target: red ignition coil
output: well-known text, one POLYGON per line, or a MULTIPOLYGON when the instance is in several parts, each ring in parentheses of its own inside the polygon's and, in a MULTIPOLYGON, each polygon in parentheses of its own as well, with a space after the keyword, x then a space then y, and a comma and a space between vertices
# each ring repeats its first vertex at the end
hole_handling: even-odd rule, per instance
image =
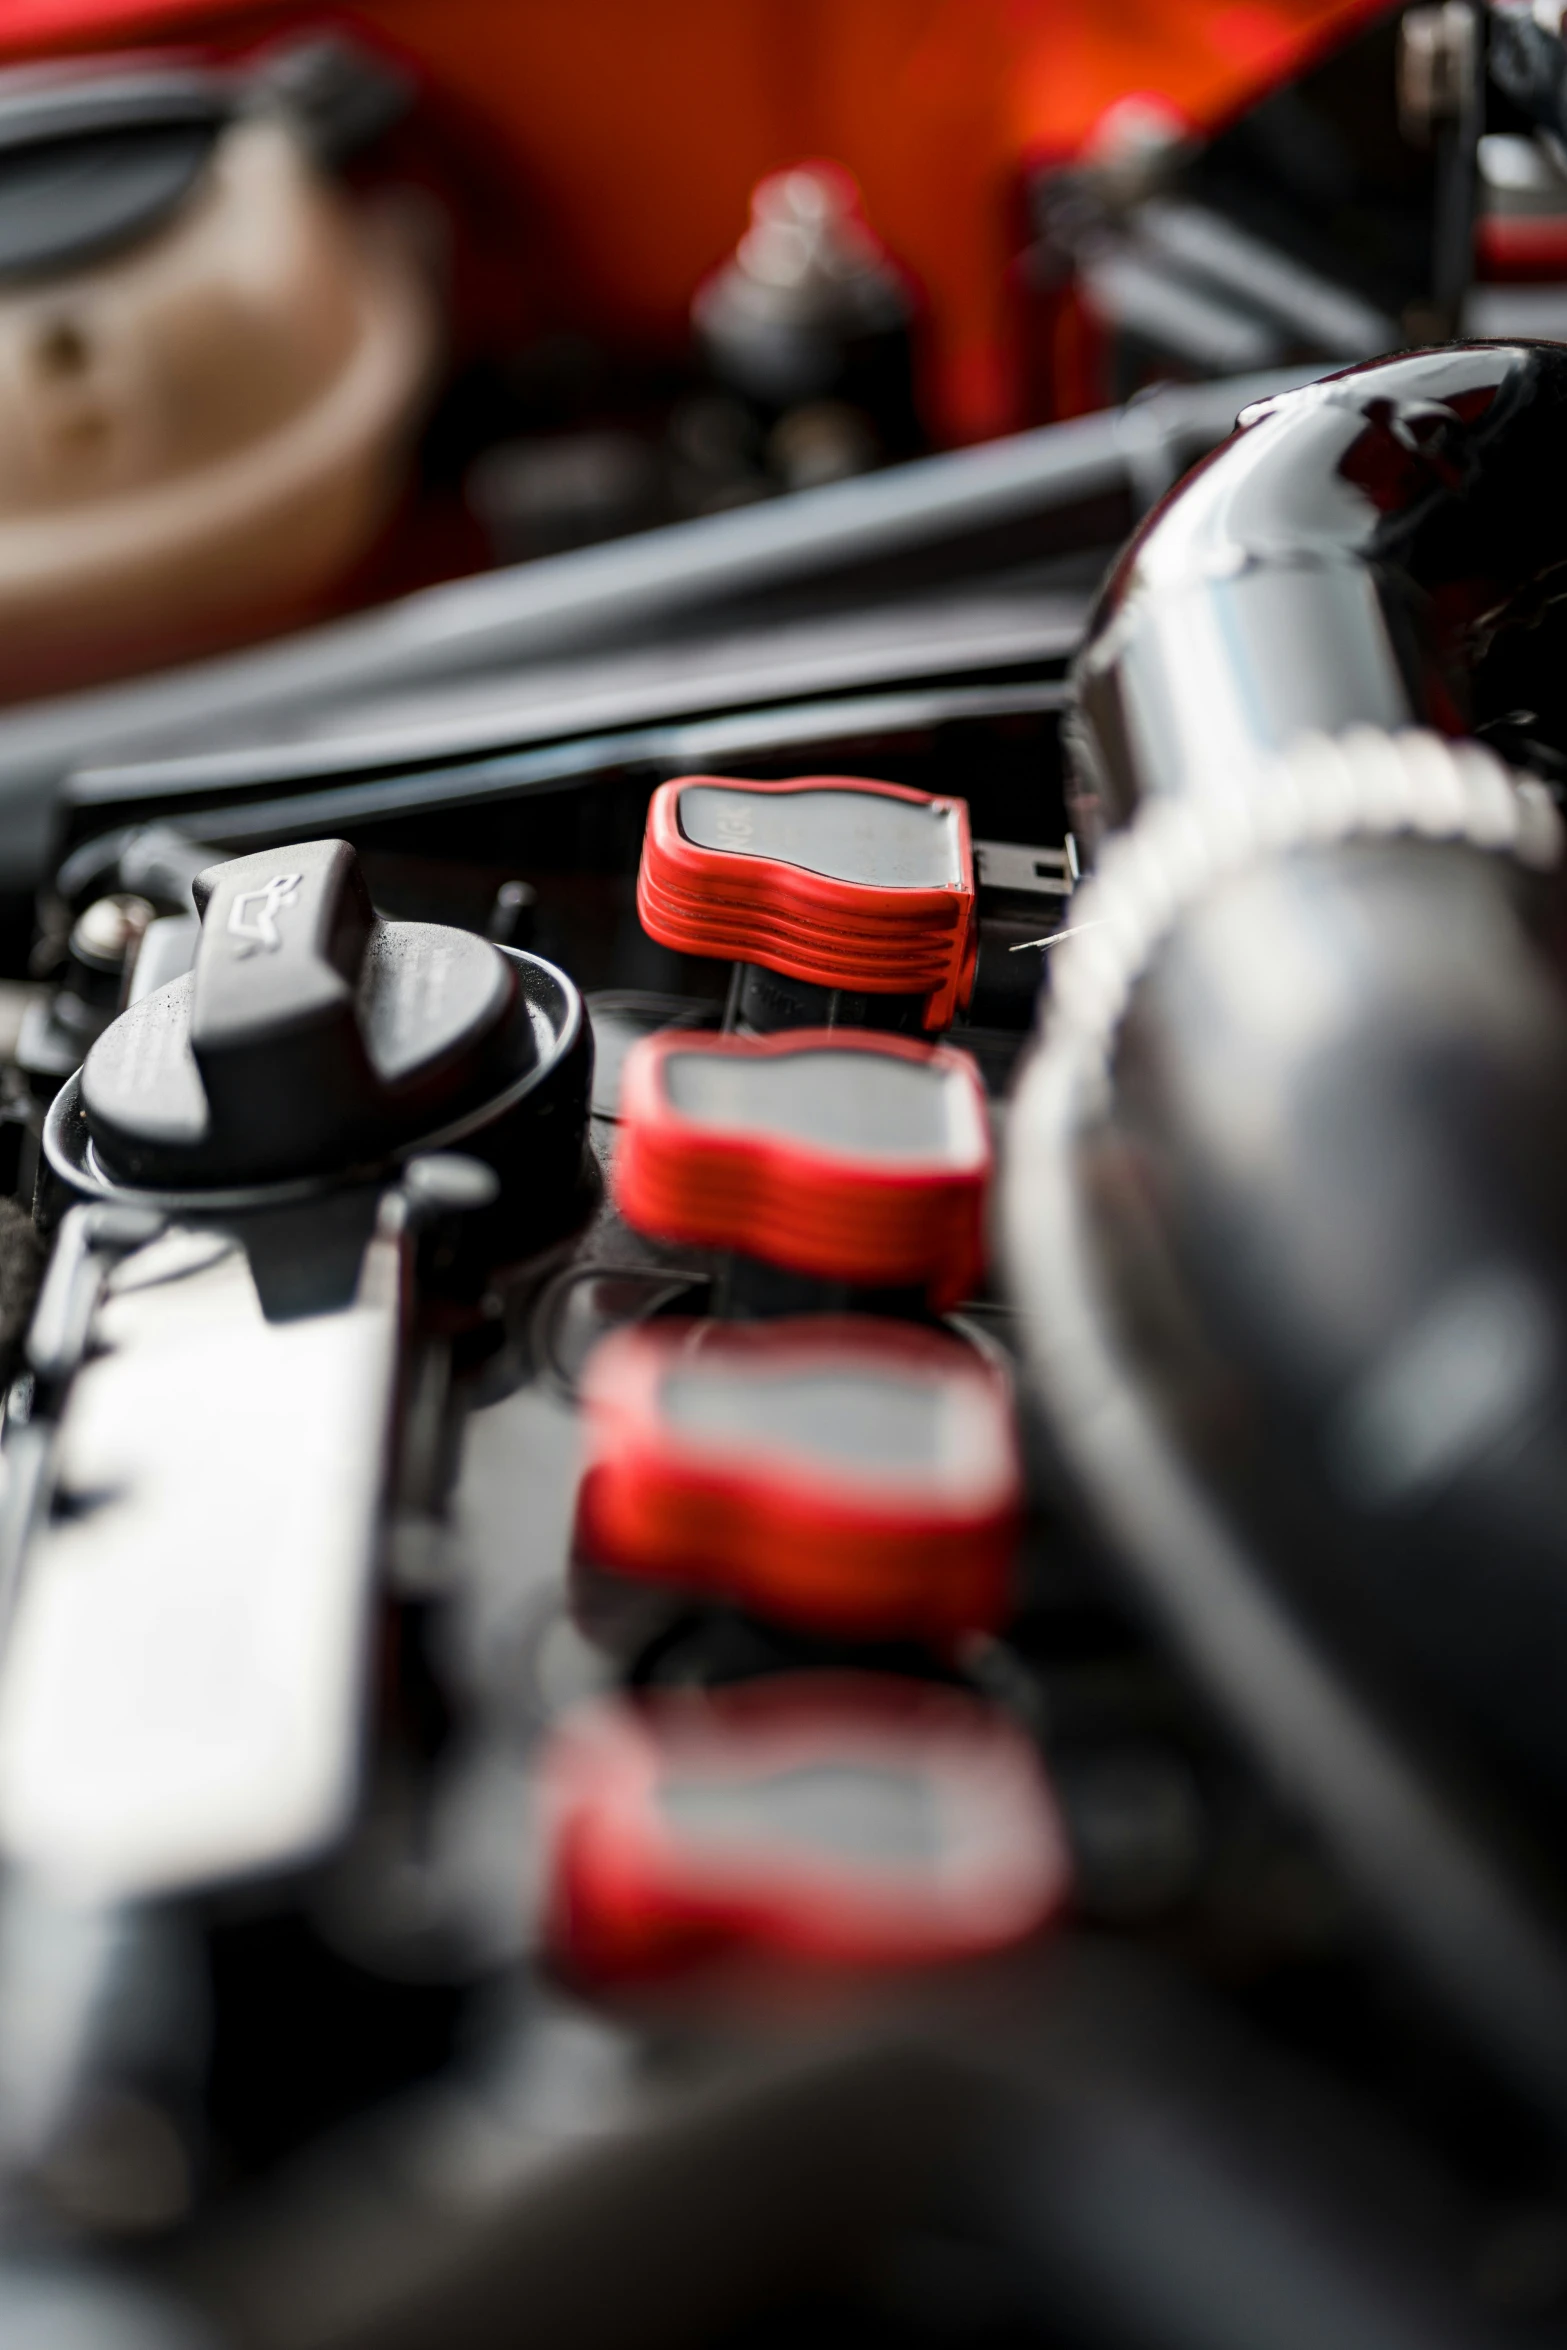
POLYGON ((796 1675, 702 1693, 670 1692, 588 1708, 562 1725, 545 1757, 542 1777, 547 1946, 561 1971, 590 1984, 653 1979, 728 1953, 747 1952, 836 1967, 890 1968, 952 1960, 1007 1948, 1037 1931, 1064 1903, 1070 1878, 1066 1839, 1032 1744, 1008 1718, 955 1690, 878 1675, 796 1675))
POLYGON ((964 1631, 994 1629, 1005 1616, 1021 1484, 1006 1375, 967 1345, 910 1325, 861 1317, 813 1317, 756 1324, 658 1322, 616 1332, 593 1352, 582 1381, 589 1460, 579 1501, 578 1546, 592 1559, 633 1577, 720 1596, 758 1615, 831 1635, 949 1640, 964 1631))
POLYGON ((967 803, 884 782, 845 777, 811 777, 769 784, 690 776, 661 785, 650 805, 638 880, 638 913, 649 936, 678 951, 759 965, 815 987, 874 996, 926 998, 921 1022, 928 1031, 945 1028, 972 990, 977 946, 975 882, 967 803))
POLYGON ((650 1236, 745 1254, 820 1279, 870 1288, 923 1287, 938 1308, 953 1304, 971 1289, 982 1267, 984 1198, 991 1167, 990 1127, 981 1081, 970 1058, 952 1049, 840 1030, 801 1030, 766 1039, 664 1032, 638 1042, 624 1064, 614 1188, 627 1222, 650 1236))

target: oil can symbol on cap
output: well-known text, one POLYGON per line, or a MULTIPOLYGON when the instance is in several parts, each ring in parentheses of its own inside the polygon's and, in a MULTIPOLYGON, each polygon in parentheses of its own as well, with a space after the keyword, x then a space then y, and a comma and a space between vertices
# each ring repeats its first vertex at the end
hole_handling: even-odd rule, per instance
POLYGON ((260 889, 242 893, 234 899, 226 928, 229 935, 239 941, 238 953, 243 958, 259 950, 276 951, 282 943, 276 924, 277 913, 296 900, 302 877, 298 872, 274 876, 260 889))

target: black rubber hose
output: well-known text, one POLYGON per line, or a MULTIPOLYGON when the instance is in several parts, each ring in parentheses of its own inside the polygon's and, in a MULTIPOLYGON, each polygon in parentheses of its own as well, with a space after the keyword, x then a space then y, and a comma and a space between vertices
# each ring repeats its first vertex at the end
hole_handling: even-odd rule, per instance
POLYGON ((1016 1102, 1005 1181, 1007 1242, 1049 1420, 1066 1461, 1171 1639, 1332 1851, 1365 1906, 1509 2076, 1567 2135, 1567 1947, 1520 1890, 1519 1853, 1547 1857, 1532 1892, 1560 1886, 1567 1749, 1567 995, 1557 948, 1561 830, 1546 795, 1458 736, 1483 708, 1495 665, 1547 610, 1567 502, 1567 352, 1496 345, 1366 367, 1272 407, 1162 505, 1117 568, 1079 665, 1074 747, 1085 831, 1134 819, 1076 905, 1044 1039, 1016 1102))

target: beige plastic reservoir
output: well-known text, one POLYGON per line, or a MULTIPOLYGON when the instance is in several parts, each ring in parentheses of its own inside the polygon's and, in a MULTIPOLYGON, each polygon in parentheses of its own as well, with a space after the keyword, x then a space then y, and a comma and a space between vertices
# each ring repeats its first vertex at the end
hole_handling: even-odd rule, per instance
POLYGON ((187 195, 141 242, 62 273, 0 284, 0 694, 16 695, 197 651, 275 625, 323 594, 364 553, 395 495, 438 352, 437 311, 412 237, 393 215, 359 208, 316 167, 281 114, 250 114, 228 123, 187 195))

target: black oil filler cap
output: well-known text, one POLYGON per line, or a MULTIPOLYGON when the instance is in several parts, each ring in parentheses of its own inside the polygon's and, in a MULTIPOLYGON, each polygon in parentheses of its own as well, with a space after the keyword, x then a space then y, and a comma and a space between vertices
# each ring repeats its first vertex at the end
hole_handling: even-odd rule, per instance
POLYGON ((209 868, 193 884, 203 926, 193 970, 127 1008, 92 1046, 81 1075, 81 1101, 95 1154, 112 1177, 135 1184, 211 1186, 323 1173, 383 1156, 452 1120, 528 1071, 539 1050, 514 957, 478 935, 441 925, 386 920, 376 913, 352 847, 326 840, 261 852, 209 868))

